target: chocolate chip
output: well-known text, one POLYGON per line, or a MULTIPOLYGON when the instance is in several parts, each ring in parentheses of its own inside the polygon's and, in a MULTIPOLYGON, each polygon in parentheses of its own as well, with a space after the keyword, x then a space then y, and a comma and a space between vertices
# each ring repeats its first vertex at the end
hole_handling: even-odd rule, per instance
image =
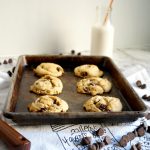
POLYGON ((129 140, 130 141, 131 141, 135 138, 135 134, 133 132, 129 132, 127 133, 129 140))
POLYGON ((11 71, 7 71, 8 75, 11 77, 12 76, 12 72, 11 71))
POLYGON ((109 136, 105 136, 104 141, 102 141, 106 144, 105 145, 111 144, 111 138, 109 136))
POLYGON ((82 55, 81 54, 81 52, 77 53, 78 56, 82 55))
POLYGON ((7 64, 9 63, 5 60, 4 59, 3 64, 7 64))
POLYGON ((59 55, 64 55, 61 53, 59 53, 59 55))
POLYGON ((148 97, 146 94, 142 96, 142 99, 146 100, 148 97))
POLYGON ((10 58, 9 57, 8 63, 12 63, 14 61, 10 58))
POLYGON ((147 132, 150 133, 150 126, 148 126, 147 132))
POLYGON ((99 136, 105 135, 104 134, 104 129, 100 128, 96 131, 96 135, 99 136))
POLYGON ((140 87, 142 84, 143 83, 139 80, 137 80, 136 83, 137 87, 140 87))
POLYGON ((138 150, 136 146, 134 145, 132 145, 130 150, 138 150))
POLYGON ((0 64, 1 66, 1 61, 0 64))
POLYGON ((148 96, 147 99, 147 101, 150 101, 150 96, 148 96))
POLYGON ((13 67, 12 70, 13 74, 15 70, 15 67, 13 67))
POLYGON ((107 105, 101 104, 100 103, 99 109, 102 111, 107 111, 107 105))
POLYGON ((55 69, 59 72, 61 69, 62 68, 58 67, 55 69))
POLYGON ((89 93, 89 88, 88 87, 84 87, 83 90, 87 93, 89 93))
POLYGON ((145 89, 146 88, 146 84, 142 84, 140 87, 141 89, 145 89))
POLYGON ((133 132, 136 138, 137 136, 138 138, 138 134, 136 130, 133 131, 133 132))
POLYGON ((103 142, 96 142, 100 145, 99 146, 100 149, 105 146, 105 143, 103 142))
POLYGON ((81 72, 81 76, 84 77, 85 77, 89 74, 86 72, 81 72))
POLYGON ((96 146, 93 144, 91 145, 89 145, 88 150, 97 150, 96 146))
POLYGON ((147 113, 145 116, 146 119, 149 120, 150 120, 150 113, 147 113))
POLYGON ((71 54, 74 55, 75 54, 75 50, 71 50, 71 54))
POLYGON ((141 142, 140 144, 139 142, 135 145, 137 149, 138 150, 142 150, 141 142))
POLYGON ((99 144, 97 143, 92 144, 95 145, 96 149, 96 150, 100 150, 99 144))
POLYGON ((143 126, 141 126, 136 129, 139 137, 144 136, 145 132, 145 130, 143 126))
POLYGON ((127 136, 123 135, 125 136, 122 136, 121 141, 120 139, 119 143, 121 147, 125 147, 127 144, 129 140, 127 136))
POLYGON ((84 137, 83 139, 82 137, 81 144, 83 145, 87 145, 91 144, 91 139, 92 141, 91 137, 84 137))

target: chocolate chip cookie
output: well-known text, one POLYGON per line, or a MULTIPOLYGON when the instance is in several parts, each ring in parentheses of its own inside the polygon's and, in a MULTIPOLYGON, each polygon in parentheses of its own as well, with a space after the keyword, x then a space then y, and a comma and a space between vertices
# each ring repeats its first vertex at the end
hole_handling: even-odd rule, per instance
POLYGON ((101 96, 95 96, 91 98, 84 103, 83 108, 86 110, 84 111, 93 112, 111 112, 109 111, 114 112, 120 112, 122 109, 122 104, 120 100, 121 99, 115 98, 117 97, 101 96))
POLYGON ((97 77, 92 77, 88 78, 82 79, 78 82, 77 83, 77 92, 82 93, 90 94, 92 95, 103 94, 104 92, 108 92, 110 91, 112 86, 111 82, 106 79, 97 77))
POLYGON ((35 101, 28 105, 28 110, 31 112, 65 112, 67 111, 69 107, 67 103, 67 102, 56 96, 45 95, 43 96, 38 97, 35 101))
POLYGON ((74 69, 74 72, 76 76, 85 78, 86 77, 99 77, 103 75, 103 71, 99 69, 96 65, 88 64, 83 65, 79 66, 74 69))
POLYGON ((48 75, 46 75, 42 77, 33 83, 34 84, 30 86, 30 91, 31 91, 37 94, 53 95, 60 94, 62 92, 63 86, 63 85, 60 79, 59 78, 48 75))
POLYGON ((64 72, 63 68, 59 65, 54 63, 42 63, 35 68, 37 69, 34 69, 35 74, 38 76, 50 75, 56 77, 62 76, 62 75, 64 72))

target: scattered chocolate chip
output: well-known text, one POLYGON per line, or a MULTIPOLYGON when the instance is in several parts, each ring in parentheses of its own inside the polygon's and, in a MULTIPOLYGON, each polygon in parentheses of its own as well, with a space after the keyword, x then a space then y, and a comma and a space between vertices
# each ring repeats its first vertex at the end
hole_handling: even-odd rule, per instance
POLYGON ((141 89, 145 89, 146 88, 146 84, 142 84, 140 87, 141 89))
POLYGON ((104 141, 102 141, 106 144, 105 145, 111 144, 111 138, 109 136, 105 136, 104 141))
POLYGON ((119 143, 121 147, 125 147, 127 145, 128 141, 128 140, 127 136, 123 135, 125 136, 122 136, 121 141, 120 139, 119 143))
POLYGON ((3 64, 7 64, 9 63, 5 60, 4 59, 3 64))
POLYGON ((133 131, 133 132, 136 138, 137 136, 138 138, 138 134, 136 130, 133 131))
POLYGON ((148 97, 146 94, 142 96, 142 99, 146 100, 148 97))
POLYGON ((140 144, 139 142, 135 145, 137 149, 138 150, 142 150, 141 142, 140 144))
POLYGON ((134 145, 132 145, 130 150, 138 150, 136 146, 134 145))
POLYGON ((147 99, 147 101, 150 101, 150 96, 148 96, 147 99))
POLYGON ((81 144, 83 145, 87 145, 91 144, 91 139, 92 141, 91 137, 84 137, 83 139, 82 137, 81 144))
POLYGON ((8 63, 12 63, 13 61, 10 57, 8 60, 8 63))
POLYGON ((147 113, 145 116, 146 119, 149 120, 150 120, 150 113, 147 113))
POLYGON ((97 150, 96 146, 93 144, 91 145, 89 145, 88 150, 97 150))
POLYGON ((100 149, 105 146, 105 143, 103 142, 96 142, 100 145, 99 146, 100 149))
POLYGON ((61 53, 59 53, 59 55, 64 55, 61 53))
POLYGON ((150 126, 148 126, 147 132, 150 133, 150 126))
POLYGON ((103 128, 99 128, 96 132, 97 137, 98 136, 100 136, 104 135, 104 129, 103 128))
POLYGON ((11 71, 7 71, 8 75, 11 77, 12 76, 12 72, 11 71))
POLYGON ((14 73, 15 69, 15 67, 12 68, 12 73, 14 73))
POLYGON ((132 132, 128 132, 127 135, 129 139, 129 141, 131 141, 135 138, 135 134, 132 132))
POLYGON ((81 54, 81 52, 77 53, 78 56, 82 55, 81 54))
POLYGON ((145 132, 145 130, 143 126, 141 126, 136 129, 139 137, 144 136, 145 132))
POLYGON ((99 144, 97 143, 92 144, 95 145, 96 149, 96 150, 100 150, 99 144))
POLYGON ((137 80, 136 83, 137 87, 140 87, 142 84, 143 83, 139 80, 137 80))
POLYGON ((71 54, 74 55, 75 54, 75 50, 71 50, 71 54))

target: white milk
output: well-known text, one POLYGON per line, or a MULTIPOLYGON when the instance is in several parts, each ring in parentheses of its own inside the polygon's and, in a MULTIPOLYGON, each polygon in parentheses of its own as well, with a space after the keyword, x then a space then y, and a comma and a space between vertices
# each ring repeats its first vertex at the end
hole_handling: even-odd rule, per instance
POLYGON ((92 27, 91 40, 91 55, 104 56, 112 57, 113 53, 113 49, 114 33, 114 28, 110 22, 109 18, 106 23, 103 25, 99 23, 97 23, 92 27))

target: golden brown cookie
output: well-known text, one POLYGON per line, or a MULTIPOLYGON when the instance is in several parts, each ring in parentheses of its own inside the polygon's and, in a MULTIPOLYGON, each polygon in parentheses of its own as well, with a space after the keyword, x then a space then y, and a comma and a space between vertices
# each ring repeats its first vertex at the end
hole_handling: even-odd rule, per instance
POLYGON ((63 68, 59 65, 54 63, 42 63, 35 68, 37 69, 34 69, 35 74, 39 76, 50 75, 56 77, 62 76, 62 75, 64 72, 63 68))
POLYGON ((119 98, 106 96, 95 96, 91 98, 84 103, 83 107, 86 111, 91 112, 102 112, 106 111, 111 112, 120 112, 122 109, 122 104, 119 98))
POLYGON ((78 82, 77 83, 77 92, 82 93, 90 94, 92 95, 103 94, 104 92, 108 92, 110 91, 112 86, 111 82, 106 79, 97 77, 92 77, 88 78, 82 79, 78 82))
POLYGON ((28 110, 31 112, 65 112, 67 111, 69 107, 67 103, 67 102, 56 96, 45 95, 43 96, 38 97, 35 101, 28 105, 28 110))
POLYGON ((83 65, 79 66, 74 69, 74 72, 76 76, 85 78, 88 77, 99 77, 103 75, 103 71, 99 69, 96 65, 88 64, 83 65))
POLYGON ((59 78, 48 75, 46 75, 42 77, 41 78, 34 82, 34 84, 30 86, 30 91, 32 91, 37 94, 53 95, 60 94, 62 92, 63 86, 63 85, 60 79, 59 78))

